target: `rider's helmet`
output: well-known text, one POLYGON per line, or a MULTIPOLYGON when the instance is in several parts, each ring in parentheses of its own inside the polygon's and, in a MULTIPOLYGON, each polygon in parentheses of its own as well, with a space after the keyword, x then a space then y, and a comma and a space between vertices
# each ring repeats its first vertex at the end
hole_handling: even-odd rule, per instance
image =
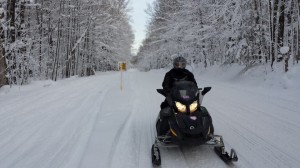
POLYGON ((173 61, 173 67, 177 69, 185 69, 187 62, 185 58, 181 56, 176 57, 173 61))

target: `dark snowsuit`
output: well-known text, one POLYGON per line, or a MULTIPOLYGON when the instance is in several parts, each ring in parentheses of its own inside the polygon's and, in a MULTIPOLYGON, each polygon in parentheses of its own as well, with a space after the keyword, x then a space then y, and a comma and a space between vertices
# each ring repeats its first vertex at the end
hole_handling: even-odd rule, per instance
MULTIPOLYGON (((197 87, 197 84, 193 74, 188 70, 186 69, 178 69, 174 68, 167 72, 164 78, 164 80, 162 84, 164 90, 168 93, 170 92, 173 86, 176 81, 191 81, 195 83, 197 87)), ((158 136, 159 135, 163 135, 169 130, 168 119, 168 113, 172 112, 171 111, 171 108, 170 110, 169 105, 166 99, 165 100, 165 101, 161 103, 161 108, 159 120, 158 119, 156 126, 158 136)))
MULTIPOLYGON (((176 81, 191 81, 195 83, 197 87, 197 84, 193 74, 188 70, 186 69, 178 69, 174 68, 167 72, 164 78, 164 80, 162 84, 163 89, 168 93, 169 93, 173 86, 176 81)), ((166 100, 161 104, 161 109, 165 108, 165 107, 169 106, 166 100)))

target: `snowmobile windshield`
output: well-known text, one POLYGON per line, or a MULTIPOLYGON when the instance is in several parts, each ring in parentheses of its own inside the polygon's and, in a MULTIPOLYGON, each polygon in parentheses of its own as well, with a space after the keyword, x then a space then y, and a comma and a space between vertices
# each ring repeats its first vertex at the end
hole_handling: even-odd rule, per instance
POLYGON ((184 103, 189 103, 193 101, 197 98, 199 92, 197 87, 193 82, 187 81, 182 81, 175 83, 175 84, 171 91, 171 96, 174 101, 178 101, 184 103))

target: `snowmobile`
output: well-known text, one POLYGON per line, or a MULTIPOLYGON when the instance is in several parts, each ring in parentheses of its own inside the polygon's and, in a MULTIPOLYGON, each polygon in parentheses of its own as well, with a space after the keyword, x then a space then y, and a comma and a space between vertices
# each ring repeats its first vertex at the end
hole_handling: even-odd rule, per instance
POLYGON ((201 105, 204 95, 210 91, 211 87, 198 88, 193 82, 187 81, 180 81, 175 84, 175 86, 171 89, 170 93, 166 93, 163 89, 157 89, 157 92, 165 96, 167 101, 169 105, 169 108, 162 110, 159 114, 156 123, 157 132, 157 136, 154 143, 151 148, 152 162, 154 166, 159 166, 161 163, 161 157, 159 147, 177 147, 186 146, 209 145, 214 146, 214 150, 219 157, 226 162, 237 161, 238 159, 237 154, 233 148, 229 154, 225 149, 225 146, 221 135, 214 135, 214 130, 211 117, 206 108, 201 105), (160 131, 161 127, 160 123, 163 116, 167 122, 168 130, 165 134, 161 134, 160 131))

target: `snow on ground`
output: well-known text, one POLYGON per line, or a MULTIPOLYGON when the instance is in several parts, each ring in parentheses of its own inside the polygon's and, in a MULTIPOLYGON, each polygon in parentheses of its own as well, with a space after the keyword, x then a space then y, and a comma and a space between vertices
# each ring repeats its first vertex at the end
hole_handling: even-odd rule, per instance
MULTIPOLYGON (((139 167, 143 168, 152 167, 150 149, 155 137, 155 122, 159 109, 159 104, 165 99, 154 90, 160 87, 166 70, 155 70, 148 72, 140 72, 136 70, 130 70, 123 73, 123 91, 120 90, 120 72, 97 73, 96 76, 80 78, 74 77, 56 82, 50 81, 37 81, 27 86, 17 87, 0 87, 0 168, 77 168, 110 167, 116 168, 125 167, 139 167)), ((240 161, 229 165, 222 162, 213 151, 212 147, 204 146, 192 148, 182 148, 162 149, 162 167, 189 167, 240 167, 244 168, 261 167, 269 168, 280 167, 288 167, 295 168, 300 166, 300 137, 299 133, 300 125, 300 80, 297 76, 300 72, 300 66, 293 66, 287 74, 282 73, 279 64, 274 73, 266 66, 259 66, 246 71, 240 66, 218 68, 212 67, 208 70, 194 69, 195 76, 200 87, 212 86, 212 90, 205 97, 203 103, 212 114, 216 134, 222 134, 227 148, 235 147, 240 161)))

